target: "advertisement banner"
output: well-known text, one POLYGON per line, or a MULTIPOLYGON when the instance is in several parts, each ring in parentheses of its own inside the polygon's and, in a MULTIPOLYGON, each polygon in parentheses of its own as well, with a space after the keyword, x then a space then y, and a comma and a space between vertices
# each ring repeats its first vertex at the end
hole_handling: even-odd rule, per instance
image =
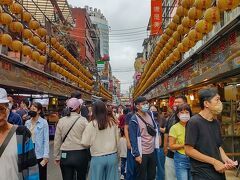
POLYGON ((162 0, 151 0, 151 35, 157 35, 162 34, 162 10, 163 12, 162 5, 162 0))

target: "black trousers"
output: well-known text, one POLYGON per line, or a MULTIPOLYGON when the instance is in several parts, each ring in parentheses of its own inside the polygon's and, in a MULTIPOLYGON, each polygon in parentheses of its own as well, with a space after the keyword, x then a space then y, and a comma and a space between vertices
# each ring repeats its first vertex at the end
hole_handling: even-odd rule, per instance
POLYGON ((155 154, 154 152, 150 154, 143 154, 142 157, 142 163, 140 164, 136 162, 136 171, 137 175, 136 178, 138 180, 155 180, 156 174, 156 161, 155 154))
POLYGON ((40 179, 41 180, 47 180, 47 163, 44 167, 39 163, 44 159, 42 158, 37 160, 39 169, 40 179))
POLYGON ((88 171, 88 167, 90 158, 89 150, 76 150, 72 151, 62 151, 62 156, 60 161, 60 165, 62 174, 63 180, 76 180, 74 179, 81 180, 86 180, 87 173, 88 171), (76 175, 78 177, 75 177, 75 173, 76 175))

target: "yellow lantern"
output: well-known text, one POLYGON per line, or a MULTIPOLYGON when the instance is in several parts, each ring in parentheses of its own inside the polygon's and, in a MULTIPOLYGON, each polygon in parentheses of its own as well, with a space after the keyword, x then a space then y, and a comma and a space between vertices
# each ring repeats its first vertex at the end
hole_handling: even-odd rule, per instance
POLYGON ((198 32, 194 29, 190 31, 188 35, 189 39, 196 42, 197 41, 202 40, 203 36, 203 34, 199 32, 198 32))
POLYGON ((37 34, 42 37, 46 36, 47 34, 47 30, 44 28, 38 28, 37 30, 37 34))
POLYGON ((165 31, 165 33, 169 36, 171 36, 172 35, 174 31, 169 28, 168 27, 165 31))
POLYGON ((166 34, 164 33, 162 36, 162 38, 166 41, 168 41, 170 37, 166 34))
POLYGON ((169 22, 171 23, 167 26, 172 30, 175 31, 177 28, 177 24, 173 22, 169 22))
POLYGON ((37 51, 33 51, 31 57, 34 61, 38 61, 40 56, 40 53, 37 51))
POLYGON ((54 71, 55 70, 57 65, 55 65, 57 64, 52 62, 48 64, 49 69, 54 71))
POLYGON ((179 35, 178 31, 175 31, 172 36, 175 40, 179 41, 180 37, 180 33, 179 35))
POLYGON ((21 33, 23 31, 24 27, 20 22, 12 22, 9 26, 10 30, 13 32, 21 33))
POLYGON ((166 57, 167 56, 169 52, 169 48, 168 50, 165 46, 163 49, 164 50, 162 50, 166 57))
POLYGON ((182 17, 187 16, 188 10, 182 6, 178 6, 177 11, 176 9, 176 14, 180 17, 182 17))
POLYGON ((177 48, 175 49, 174 50, 172 54, 178 59, 179 59, 181 54, 180 53, 178 49, 177 48))
POLYGON ((11 4, 9 8, 10 8, 10 11, 14 14, 21 14, 23 11, 23 7, 18 3, 15 3, 11 4))
POLYGON ((9 25, 13 20, 13 19, 9 14, 5 13, 1 13, 1 24, 5 25, 9 25))
POLYGON ((175 47, 176 46, 178 41, 174 38, 173 37, 169 39, 168 43, 173 47, 175 47))
POLYGON ((234 9, 238 6, 239 6, 240 2, 240 0, 217 0, 216 3, 218 8, 222 11, 226 11, 234 9))
POLYGON ((32 17, 30 13, 25 11, 24 11, 22 15, 23 19, 24 22, 29 23, 31 21, 32 17))
POLYGON ((194 6, 198 9, 206 9, 210 7, 211 7, 212 1, 213 0, 195 0, 194 6))
POLYGON ((197 7, 193 7, 189 9, 188 13, 188 17, 193 20, 196 20, 201 18, 203 14, 203 11, 199 9, 195 8, 197 7))
POLYGON ((13 0, 0 0, 0 5, 11 5, 13 2, 13 0))
POLYGON ((32 50, 29 46, 25 45, 22 47, 22 52, 24 56, 27 56, 32 54, 32 50))
POLYGON ((61 44, 58 49, 60 52, 63 52, 64 48, 61 44))
POLYGON ((54 47, 54 48, 58 49, 60 46, 60 44, 58 42, 53 45, 54 47))
POLYGON ((45 63, 46 65, 47 60, 46 56, 41 55, 38 60, 39 63, 44 65, 45 63))
POLYGON ((56 51, 52 50, 51 50, 49 55, 51 56, 49 57, 55 58, 56 54, 57 54, 56 51))
POLYGON ((204 18, 207 22, 212 23, 216 23, 220 21, 220 11, 218 7, 212 7, 210 8, 205 11, 204 18))
POLYGON ((191 48, 195 45, 195 41, 190 40, 188 37, 185 37, 182 41, 183 46, 190 48, 191 48))
POLYGON ((173 47, 171 44, 168 43, 164 46, 170 51, 171 51, 173 47))
POLYGON ((181 4, 184 8, 188 9, 193 6, 195 0, 182 0, 181 3, 181 4))
POLYGON ((177 24, 180 24, 181 20, 181 18, 176 14, 175 14, 172 21, 177 24))
POLYGON ((8 46, 9 47, 11 45, 12 41, 12 37, 8 34, 2 34, 1 39, 1 41, 4 46, 8 46))
POLYGON ((24 29, 22 33, 23 37, 23 38, 28 39, 32 38, 33 36, 32 32, 28 29, 24 29))
POLYGON ((196 22, 193 20, 189 19, 189 17, 184 17, 182 21, 182 25, 187 28, 190 28, 194 26, 196 22))
POLYGON ((40 26, 41 25, 37 22, 39 21, 31 20, 30 20, 29 24, 29 28, 35 30, 39 28, 40 26))
POLYGON ((41 40, 38 36, 34 36, 28 41, 31 41, 29 42, 35 46, 37 46, 41 41, 41 40))
POLYGON ((188 47, 185 46, 181 43, 179 43, 177 47, 178 51, 182 53, 187 52, 189 50, 188 47))
POLYGON ((22 42, 18 41, 19 40, 15 40, 13 41, 12 42, 11 48, 13 51, 20 52, 22 50, 22 46, 23 46, 22 42))
POLYGON ((205 20, 201 20, 197 22, 196 26, 196 30, 201 33, 206 34, 210 32, 213 28, 213 25, 205 20))
POLYGON ((184 34, 188 33, 189 29, 189 28, 184 27, 182 24, 178 26, 177 31, 180 35, 184 35, 184 34))
POLYGON ((61 60, 60 59, 60 56, 57 52, 54 59, 57 61, 61 60))
POLYGON ((44 42, 40 42, 37 46, 37 48, 43 51, 44 50, 46 50, 47 46, 48 45, 44 42))

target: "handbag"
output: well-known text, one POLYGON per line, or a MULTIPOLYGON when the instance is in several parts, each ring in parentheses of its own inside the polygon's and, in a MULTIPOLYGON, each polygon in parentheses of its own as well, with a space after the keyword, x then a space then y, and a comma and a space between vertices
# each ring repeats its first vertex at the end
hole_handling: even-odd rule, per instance
POLYGON ((145 121, 139 114, 136 115, 143 121, 146 126, 148 134, 154 137, 155 137, 157 133, 153 126, 145 121))
POLYGON ((5 139, 2 144, 0 148, 0 157, 1 157, 4 151, 9 143, 17 128, 17 126, 12 126, 12 127, 5 139))

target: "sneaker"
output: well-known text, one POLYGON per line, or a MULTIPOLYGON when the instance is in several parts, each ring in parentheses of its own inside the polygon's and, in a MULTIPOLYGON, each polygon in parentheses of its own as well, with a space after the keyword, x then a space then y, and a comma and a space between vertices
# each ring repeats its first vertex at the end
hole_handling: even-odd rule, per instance
POLYGON ((120 178, 120 180, 124 180, 124 175, 121 175, 120 178))

